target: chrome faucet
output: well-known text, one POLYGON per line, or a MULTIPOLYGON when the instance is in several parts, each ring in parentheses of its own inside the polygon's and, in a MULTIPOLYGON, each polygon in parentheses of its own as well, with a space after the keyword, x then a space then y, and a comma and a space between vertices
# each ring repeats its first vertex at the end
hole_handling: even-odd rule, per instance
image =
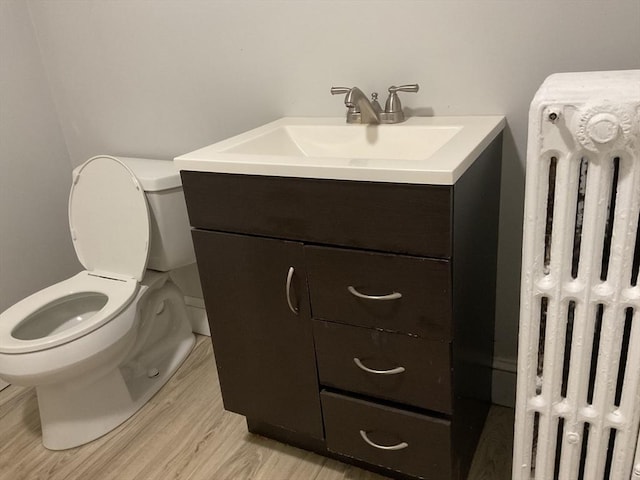
POLYGON ((346 94, 344 102, 347 109, 346 119, 347 123, 379 124, 377 123, 390 124, 404 122, 405 117, 400 100, 397 94, 398 91, 409 92, 418 92, 419 88, 419 84, 408 84, 410 85, 392 86, 388 89, 389 95, 383 112, 377 100, 378 94, 374 92, 371 96, 371 101, 367 99, 366 95, 357 87, 331 87, 331 94, 346 94))

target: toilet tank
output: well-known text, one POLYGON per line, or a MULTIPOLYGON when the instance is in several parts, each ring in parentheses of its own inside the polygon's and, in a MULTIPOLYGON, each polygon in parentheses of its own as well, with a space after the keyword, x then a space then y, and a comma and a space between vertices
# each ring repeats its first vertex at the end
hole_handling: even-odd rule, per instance
POLYGON ((160 271, 168 271, 195 263, 195 254, 193 248, 187 211, 179 171, 171 160, 162 160, 122 157, 116 157, 132 171, 145 191, 150 212, 151 244, 147 268, 160 271))

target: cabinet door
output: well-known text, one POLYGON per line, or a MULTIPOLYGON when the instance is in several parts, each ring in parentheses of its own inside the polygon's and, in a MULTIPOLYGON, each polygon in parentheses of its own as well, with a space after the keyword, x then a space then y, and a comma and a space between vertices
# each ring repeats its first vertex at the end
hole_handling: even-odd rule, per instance
POLYGON ((224 404, 226 409, 260 421, 323 439, 319 393, 302 244, 294 242, 198 230, 193 230, 193 236, 224 404))

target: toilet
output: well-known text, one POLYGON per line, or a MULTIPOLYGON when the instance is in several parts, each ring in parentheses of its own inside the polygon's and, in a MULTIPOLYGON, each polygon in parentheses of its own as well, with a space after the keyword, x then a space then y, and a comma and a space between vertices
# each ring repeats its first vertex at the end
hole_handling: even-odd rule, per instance
POLYGON ((191 351, 195 340, 189 321, 182 292, 171 280, 169 271, 195 262, 185 202, 178 171, 172 161, 104 156, 95 156, 74 170, 69 203, 69 221, 74 248, 85 270, 72 277, 29 296, 0 314, 0 379, 19 385, 36 387, 44 447, 59 451, 78 446, 102 436, 129 418, 163 386, 191 351))

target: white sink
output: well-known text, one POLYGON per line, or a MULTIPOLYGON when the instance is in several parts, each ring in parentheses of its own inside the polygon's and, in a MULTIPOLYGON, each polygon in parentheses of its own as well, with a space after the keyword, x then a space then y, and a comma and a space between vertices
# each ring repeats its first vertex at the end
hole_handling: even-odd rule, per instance
POLYGON ((500 116, 470 116, 466 117, 413 117, 400 124, 390 125, 346 125, 344 118, 326 118, 286 117, 249 131, 176 158, 175 162, 180 169, 210 172, 280 176, 426 184, 453 184, 504 127, 504 118, 500 116))

